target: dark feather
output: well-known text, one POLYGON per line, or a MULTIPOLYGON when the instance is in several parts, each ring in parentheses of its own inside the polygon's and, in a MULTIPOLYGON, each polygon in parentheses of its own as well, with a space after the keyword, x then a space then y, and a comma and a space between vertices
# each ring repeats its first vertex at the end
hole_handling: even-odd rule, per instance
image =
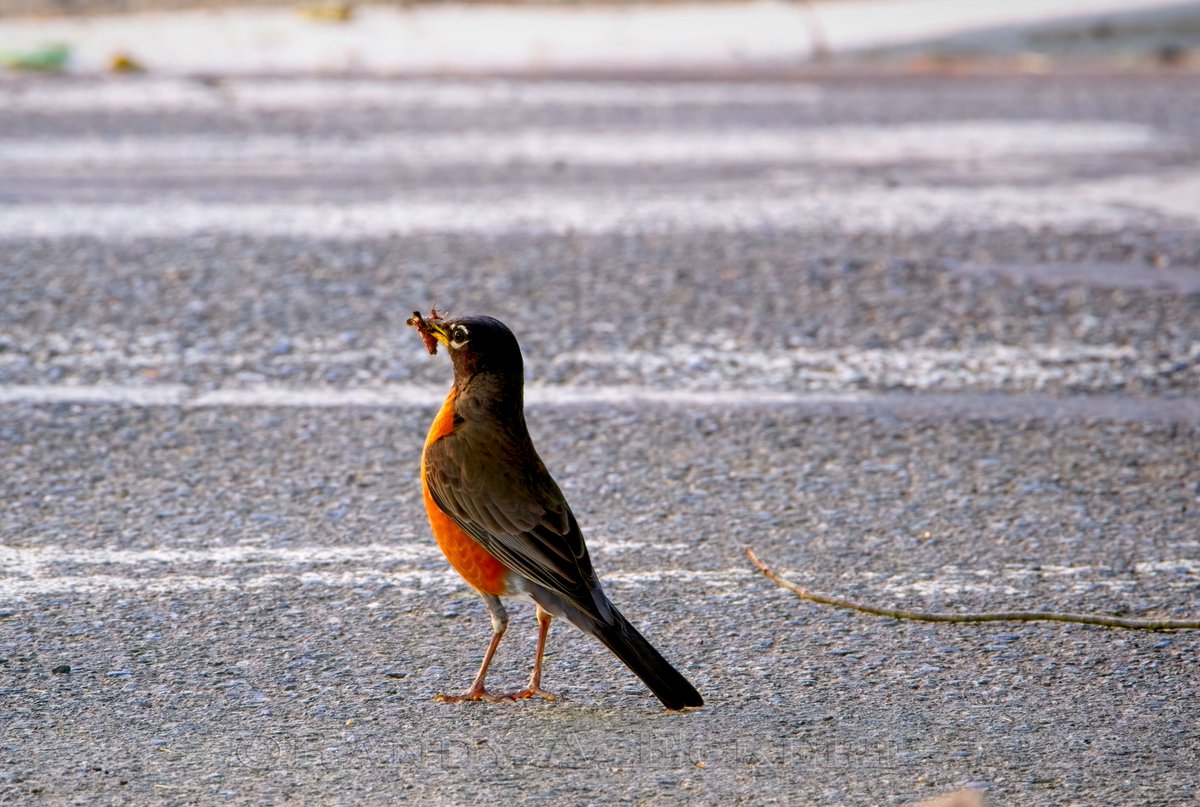
POLYGON ((537 455, 527 435, 514 434, 467 420, 425 449, 426 480, 435 502, 455 523, 513 571, 536 584, 551 590, 585 612, 607 619, 608 604, 599 587, 580 529, 565 499, 537 455))

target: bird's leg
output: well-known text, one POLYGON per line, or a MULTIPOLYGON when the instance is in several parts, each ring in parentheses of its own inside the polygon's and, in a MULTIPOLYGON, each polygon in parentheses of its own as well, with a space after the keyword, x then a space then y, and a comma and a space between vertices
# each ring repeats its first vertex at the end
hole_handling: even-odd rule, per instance
POLYGON ((508 621, 507 612, 498 596, 485 594, 483 598, 487 606, 492 621, 493 633, 478 673, 470 688, 460 695, 440 693, 435 696, 435 701, 454 703, 483 700, 494 702, 502 699, 487 692, 485 688, 485 678, 492 659, 507 629, 508 621))
POLYGON ((539 603, 537 607, 537 616, 539 624, 539 631, 535 661, 528 687, 523 690, 504 696, 513 700, 540 697, 547 700, 554 700, 559 696, 541 689, 540 684, 543 658, 545 645, 552 618, 551 614, 543 609, 539 603))

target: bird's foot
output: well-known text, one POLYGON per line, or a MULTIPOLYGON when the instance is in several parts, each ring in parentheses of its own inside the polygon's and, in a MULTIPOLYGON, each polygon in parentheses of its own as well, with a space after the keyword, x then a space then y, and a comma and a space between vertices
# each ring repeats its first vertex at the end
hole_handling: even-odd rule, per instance
POLYGON ((450 703, 459 703, 475 701, 499 702, 507 699, 507 697, 494 695, 488 692, 482 687, 474 687, 458 695, 440 693, 436 694, 434 698, 435 702, 450 703))
POLYGON ((502 696, 503 699, 512 701, 528 699, 536 697, 549 701, 557 700, 559 696, 555 693, 549 692, 538 687, 528 687, 528 688, 502 696))

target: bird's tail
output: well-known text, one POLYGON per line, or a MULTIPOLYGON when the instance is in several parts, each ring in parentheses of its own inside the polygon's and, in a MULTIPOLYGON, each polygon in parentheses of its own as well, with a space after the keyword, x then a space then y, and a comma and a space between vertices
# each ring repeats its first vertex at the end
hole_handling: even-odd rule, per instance
POLYGON ((668 710, 677 711, 689 708, 697 708, 703 705, 703 698, 690 682, 671 665, 614 607, 610 610, 614 621, 610 624, 599 621, 593 622, 591 632, 640 678, 668 710))

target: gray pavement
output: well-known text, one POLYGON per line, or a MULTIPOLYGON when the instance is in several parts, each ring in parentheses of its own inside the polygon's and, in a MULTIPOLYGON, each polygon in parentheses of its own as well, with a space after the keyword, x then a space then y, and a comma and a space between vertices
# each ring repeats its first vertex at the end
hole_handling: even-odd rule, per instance
MULTIPOLYGON (((20 804, 392 803, 702 803, 903 804, 972 786, 996 804, 1182 804, 1197 800, 1199 635, 1120 632, 1061 625, 928 626, 871 618, 807 605, 759 577, 740 554, 746 544, 806 586, 874 602, 944 610, 1042 608, 1182 618, 1200 612, 1200 227, 1154 188, 1188 188, 1200 154, 1200 91, 1166 75, 856 79, 803 83, 229 81, 221 87, 178 80, 7 82, 0 121, 0 800, 20 804), (401 323, 413 308, 497 314, 521 337, 530 371, 530 430, 576 511, 610 596, 703 691, 707 708, 670 716, 601 647, 563 625, 552 631, 545 683, 563 697, 554 703, 441 705, 431 696, 467 685, 488 637, 486 611, 438 556, 423 516, 416 467, 424 431, 451 374, 401 323)), ((532 609, 519 607, 493 673, 500 688, 524 681, 534 641, 532 609)))

